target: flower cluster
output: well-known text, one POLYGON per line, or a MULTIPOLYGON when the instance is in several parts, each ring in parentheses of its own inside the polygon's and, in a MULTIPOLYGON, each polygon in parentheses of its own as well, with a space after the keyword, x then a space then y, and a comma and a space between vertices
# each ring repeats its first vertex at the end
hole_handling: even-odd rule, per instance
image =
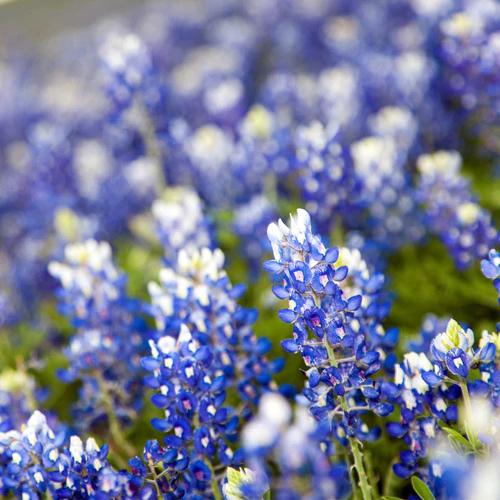
POLYGON ((420 176, 418 195, 425 207, 427 223, 433 232, 441 238, 459 267, 463 269, 476 260, 486 257, 488 251, 497 241, 499 237, 496 229, 492 224, 490 214, 479 206, 476 201, 471 195, 467 180, 460 174, 461 160, 460 154, 455 151, 440 151, 433 154, 420 156, 417 163, 420 176))
POLYGON ((111 32, 103 40, 98 50, 103 69, 104 83, 107 93, 114 105, 118 108, 124 109, 131 106, 135 95, 139 94, 143 97, 148 95, 148 79, 151 79, 153 68, 151 55, 148 48, 140 37, 133 33, 127 32, 111 32))
POLYGON ((493 152, 498 151, 498 139, 491 132, 491 126, 494 122, 496 111, 498 107, 498 99, 495 95, 495 88, 498 83, 498 73, 496 69, 499 51, 499 43, 498 24, 500 20, 500 10, 494 2, 483 2, 479 4, 473 1, 468 0, 461 3, 461 7, 446 18, 441 21, 439 27, 442 37, 440 45, 441 49, 440 54, 444 61, 444 73, 446 84, 446 90, 450 93, 450 97, 462 108, 464 114, 469 117, 469 121, 486 148, 493 152))
POLYGON ((154 418, 151 423, 157 430, 166 433, 163 452, 152 455, 155 464, 160 462, 168 474, 160 485, 162 491, 176 493, 208 494, 211 490, 215 467, 225 466, 233 462, 235 439, 241 420, 247 419, 253 406, 257 403, 262 392, 277 388, 272 376, 282 367, 280 360, 269 362, 265 356, 271 345, 267 338, 257 338, 251 328, 256 318, 255 311, 242 308, 236 301, 243 291, 242 287, 233 287, 223 269, 224 257, 221 251, 204 248, 180 251, 175 269, 165 268, 160 271, 160 285, 152 282, 149 287, 152 300, 152 308, 160 338, 150 342, 152 356, 142 359, 143 367, 151 373, 145 380, 147 386, 159 392, 151 397, 153 404, 164 410, 164 418, 154 418), (238 394, 240 406, 237 410, 230 403, 230 393, 238 394))
POLYGON ((297 131, 297 138, 295 142, 296 152, 296 160, 299 168, 303 169, 298 180, 307 209, 314 217, 317 222, 319 231, 326 236, 332 228, 332 213, 338 218, 337 225, 345 220, 350 221, 355 220, 357 210, 359 211, 360 196, 359 192, 361 184, 356 177, 353 169, 352 160, 349 150, 340 140, 338 128, 332 130, 328 129, 318 120, 308 125, 299 127, 297 131))
MULTIPOLYGON (((349 6, 343 2, 321 2, 304 8, 295 0, 284 10, 280 1, 223 7, 211 0, 194 11, 184 6, 144 6, 129 16, 80 31, 69 45, 65 37, 55 37, 50 65, 43 57, 36 63, 21 52, 0 60, 2 114, 0 120, 5 132, 0 139, 1 181, 10 187, 2 194, 0 224, 5 243, 0 264, 2 286, 18 314, 29 317, 30 308, 22 309, 22 303, 37 303, 54 243, 54 215, 67 207, 93 223, 92 237, 111 239, 124 232, 129 218, 142 212, 168 185, 192 187, 210 207, 243 208, 252 198, 264 195, 275 208, 274 194, 293 194, 317 219, 319 233, 326 235, 331 227, 363 231, 376 255, 396 250, 403 244, 420 240, 425 231, 412 184, 412 165, 417 154, 460 145, 462 124, 492 152, 499 150, 493 122, 498 105, 495 93, 499 11, 491 0, 440 1, 430 8, 420 0, 403 1, 396 9, 387 3, 374 10, 368 0, 349 6), (18 225, 10 224, 13 217, 23 222, 18 225)), ((246 248, 251 262, 256 248, 246 248)))
POLYGON ((476 274, 478 265, 500 297, 495 155, 500 150, 497 125, 500 9, 493 0, 305 1, 301 0, 147 2, 77 32, 51 36, 47 47, 32 55, 2 34, 0 60, 0 443, 0 495, 24 498, 256 499, 374 499, 409 494, 410 482, 421 499, 486 497, 484 486, 499 459, 500 336, 494 300, 480 295, 489 284, 476 274), (415 331, 422 320, 415 304, 441 295, 424 319, 418 339, 398 339, 415 331), (444 251, 456 265, 430 266, 444 251), (232 285, 243 276, 250 282, 250 293, 244 296, 244 285, 232 285), (271 294, 286 302, 276 316, 271 294), (301 206, 287 225, 278 217, 301 206), (260 274, 262 267, 272 275, 272 287, 260 274), (270 355, 281 343, 285 359, 270 355), (112 261, 114 247, 123 271, 112 261))
POLYGON ((212 236, 209 222, 204 214, 202 203, 196 192, 185 188, 166 190, 163 197, 156 200, 153 204, 151 210, 157 226, 156 230, 163 248, 166 262, 170 264, 175 264, 179 251, 183 249, 212 247, 212 236))
MULTIPOLYGON (((282 341, 283 348, 289 352, 300 352, 308 368, 307 374, 308 382, 304 395, 310 402, 311 412, 320 420, 326 419, 332 422, 332 430, 341 443, 347 443, 346 438, 372 439, 377 436, 377 429, 368 429, 360 416, 370 410, 381 415, 388 415, 393 407, 383 401, 383 389, 371 376, 381 369, 385 354, 383 346, 392 347, 396 341, 392 332, 385 333, 380 324, 374 326, 367 317, 370 306, 367 302, 362 309, 363 296, 353 292, 348 283, 344 288, 342 283, 347 277, 350 269, 340 261, 338 247, 326 248, 318 237, 312 233, 309 214, 300 208, 288 228, 281 220, 269 226, 268 233, 272 244, 275 259, 265 263, 266 269, 270 271, 276 281, 273 291, 279 299, 288 299, 290 308, 279 311, 280 319, 293 325, 293 338, 282 341), (369 330, 378 327, 382 330, 376 333, 381 337, 379 344, 381 348, 371 343, 369 330)), ((376 292, 378 283, 377 278, 371 283, 372 292, 376 292)), ((374 310, 373 322, 378 319, 374 310)))
MULTIPOLYGON (((409 448, 400 454, 400 462, 394 466, 395 472, 402 477, 407 477, 416 471, 420 465, 420 459, 427 457, 429 443, 434 443, 441 431, 439 424, 447 426, 457 422, 458 416, 457 401, 462 397, 467 415, 471 414, 470 391, 475 394, 489 397, 494 405, 498 406, 498 393, 500 380, 495 362, 497 345, 495 336, 485 332, 474 350, 474 334, 470 329, 464 330, 455 320, 449 319, 445 330, 436 334, 430 345, 430 352, 412 352, 405 354, 403 363, 396 366, 395 383, 399 389, 397 400, 401 410, 400 421, 387 424, 387 429, 390 435, 399 439, 403 438, 409 448), (474 379, 469 376, 471 371, 477 371, 480 378, 474 379)), ((473 438, 468 434, 474 446, 473 438)))
POLYGON ((370 118, 373 134, 351 144, 354 171, 361 187, 360 197, 368 213, 363 229, 366 235, 380 246, 385 251, 394 249, 405 243, 419 241, 424 234, 416 204, 414 191, 406 165, 410 158, 411 150, 415 143, 416 127, 411 113, 406 108, 386 107, 370 118))
POLYGON ((99 447, 93 438, 88 438, 84 446, 79 436, 72 435, 68 445, 64 445, 64 434, 55 434, 48 425, 45 416, 36 410, 28 420, 21 431, 15 430, 0 433, 0 492, 5 496, 14 495, 19 498, 39 499, 46 496, 58 499, 67 498, 128 497, 127 474, 118 472, 112 469, 107 460, 108 446, 99 447))
POLYGON ((82 384, 79 401, 75 409, 78 427, 86 429, 103 419, 129 421, 140 407, 142 399, 140 360, 147 347, 148 329, 146 322, 140 317, 141 303, 127 296, 126 289, 126 276, 117 269, 112 261, 111 247, 107 243, 89 240, 83 243, 68 244, 65 249, 65 258, 63 262, 54 261, 49 266, 50 273, 60 281, 62 286, 60 293, 61 302, 60 309, 71 321, 76 330, 65 352, 69 365, 68 369, 61 371, 60 376, 66 381, 81 380, 82 384))

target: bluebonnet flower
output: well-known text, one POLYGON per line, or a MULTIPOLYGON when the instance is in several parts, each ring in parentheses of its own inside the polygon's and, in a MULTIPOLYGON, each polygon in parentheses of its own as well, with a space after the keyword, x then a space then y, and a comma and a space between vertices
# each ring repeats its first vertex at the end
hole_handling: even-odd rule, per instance
POLYGON ((471 329, 464 330, 455 320, 450 319, 444 332, 440 333, 436 336, 431 344, 431 351, 435 363, 434 372, 426 375, 426 379, 431 384, 436 384, 438 380, 443 379, 445 375, 446 371, 457 377, 465 379, 468 375, 470 369, 479 368, 489 364, 495 359, 496 351, 496 347, 495 343, 484 336, 478 348, 474 350, 473 346, 474 342, 474 334, 471 329))
POLYGON ((161 194, 165 184, 164 169, 164 144, 159 138, 163 123, 157 110, 164 108, 166 91, 162 80, 158 74, 151 54, 145 42, 136 34, 123 29, 119 30, 114 29, 107 34, 98 48, 98 52, 101 63, 105 90, 111 104, 106 123, 106 131, 118 159, 126 163, 122 171, 129 185, 135 187, 139 195, 151 193, 161 194))
POLYGON ((457 409, 453 401, 459 397, 454 388, 448 390, 444 387, 432 391, 430 386, 423 377, 423 372, 432 371, 433 367, 431 362, 424 353, 411 352, 404 355, 404 361, 400 364, 396 365, 394 382, 398 390, 393 401, 401 407, 400 420, 386 424, 388 434, 392 437, 403 440, 407 447, 400 455, 400 461, 393 465, 394 472, 401 477, 408 477, 416 471, 420 465, 419 461, 426 456, 429 443, 435 439, 439 431, 438 419, 447 423, 454 423, 457 418, 457 409))
POLYGON ((489 279, 492 280, 499 297, 499 304, 500 302, 500 253, 494 249, 491 249, 488 254, 488 258, 481 261, 481 270, 484 276, 489 279))
POLYGON ((333 124, 328 128, 324 127, 320 122, 316 121, 308 125, 298 127, 295 140, 296 153, 296 159, 299 169, 298 182, 307 208, 317 222, 320 233, 327 236, 332 229, 332 225, 345 224, 355 224, 356 216, 362 206, 359 196, 361 187, 359 181, 354 174, 350 153, 348 149, 341 141, 339 130, 333 124))
POLYGON ((33 499, 43 498, 47 495, 56 498, 88 498, 119 495, 126 497, 128 478, 126 474, 116 472, 110 466, 107 460, 108 446, 99 447, 93 438, 88 438, 84 446, 79 436, 72 436, 68 446, 63 444, 64 435, 54 433, 47 423, 45 416, 40 411, 35 411, 25 424, 21 431, 15 430, 0 434, 0 492, 7 497, 11 493, 17 497, 33 499))
POLYGON ((113 31, 106 36, 98 49, 99 54, 102 64, 107 94, 110 98, 112 103, 119 108, 123 109, 131 106, 135 95, 139 93, 146 94, 148 81, 151 77, 153 70, 153 64, 151 56, 147 47, 141 38, 134 33, 113 31))
POLYGON ((419 241, 423 235, 423 229, 410 180, 409 173, 405 168, 408 157, 409 144, 405 144, 411 136, 411 132, 404 129, 400 132, 389 127, 386 131, 387 135, 365 137, 351 145, 351 151, 355 173, 361 184, 361 198, 367 209, 367 217, 363 227, 366 237, 373 240, 383 252, 393 250, 406 243, 419 241))
POLYGON ((211 123, 195 128, 176 120, 171 124, 171 143, 170 148, 173 157, 168 174, 174 184, 189 184, 195 187, 197 191, 209 207, 228 208, 249 201, 252 196, 265 191, 267 181, 274 182, 275 169, 280 169, 289 164, 284 157, 283 150, 288 143, 282 144, 279 132, 271 114, 262 107, 253 107, 236 126, 230 129, 211 123))
POLYGON ((222 493, 225 500, 241 500, 254 498, 259 499, 265 494, 268 489, 268 485, 266 485, 265 481, 260 481, 256 474, 249 468, 242 468, 236 469, 231 467, 227 467, 222 489, 222 493))
POLYGON ((187 131, 178 139, 174 136, 172 149, 178 150, 175 154, 180 156, 179 162, 184 163, 187 167, 175 169, 169 176, 173 176, 173 182, 182 184, 186 182, 185 178, 187 177, 189 184, 193 185, 202 198, 211 206, 223 206, 232 198, 231 189, 236 181, 233 176, 234 168, 234 159, 235 146, 234 137, 226 130, 214 124, 207 124, 196 129, 187 131))
POLYGON ((175 264, 179 251, 184 248, 188 249, 193 248, 211 247, 213 238, 210 223, 204 214, 204 208, 202 202, 196 193, 188 188, 173 188, 166 191, 163 196, 155 201, 152 206, 152 213, 157 226, 157 232, 164 251, 164 256, 168 264, 175 264))
POLYGON ((149 286, 152 302, 152 312, 156 319, 159 340, 150 343, 153 356, 143 359, 142 364, 152 374, 145 379, 147 386, 160 391, 151 397, 154 404, 165 411, 165 417, 152 420, 154 427, 165 433, 165 454, 158 460, 169 473, 165 491, 209 494, 214 478, 213 468, 219 464, 228 466, 233 460, 233 445, 240 420, 248 418, 251 408, 257 403, 262 392, 277 388, 271 377, 283 366, 279 360, 270 362, 264 356, 271 346, 267 339, 255 337, 251 327, 256 318, 254 311, 241 308, 236 301, 243 289, 232 286, 223 270, 224 256, 221 250, 203 249, 180 250, 175 269, 165 268, 160 271, 160 285, 152 282, 149 286), (237 411, 226 400, 229 390, 236 390, 242 404, 237 411), (192 474, 183 474, 184 469, 190 470, 192 474))
POLYGON ((427 223, 431 231, 442 239, 459 268, 469 267, 475 260, 486 257, 488 250, 498 241, 498 233, 492 223, 490 214, 478 205, 470 190, 469 183, 460 175, 461 158, 458 152, 451 151, 439 151, 433 154, 420 156, 417 162, 417 166, 420 174, 417 193, 418 198, 424 205, 427 223))
POLYGON ((225 125, 233 123, 243 114, 247 99, 247 82, 249 65, 252 64, 251 43, 249 49, 241 50, 232 44, 214 43, 198 44, 187 51, 169 73, 168 78, 169 89, 175 98, 172 103, 176 115, 185 117, 187 109, 193 126, 198 127, 207 123, 213 123, 219 125, 225 125))
POLYGON ((400 461, 394 465, 394 470, 400 477, 408 477, 419 469, 421 459, 425 457, 431 444, 437 439, 441 432, 439 423, 448 425, 457 421, 458 414, 456 401, 461 396, 465 402, 467 416, 471 413, 469 392, 486 395, 496 404, 498 391, 498 377, 495 365, 496 347, 495 338, 489 334, 484 334, 477 349, 473 349, 474 335, 470 329, 465 330, 452 318, 448 323, 445 331, 436 334, 430 345, 431 360, 422 352, 418 353, 412 352, 405 355, 403 363, 396 366, 395 383, 399 390, 395 400, 401 409, 400 421, 387 424, 387 429, 390 435, 399 439, 403 438, 409 448, 400 453, 400 461), (480 379, 475 381, 468 376, 472 369, 479 369, 480 379))
POLYGON ((364 112, 362 91, 359 79, 359 72, 351 64, 341 64, 325 68, 316 75, 304 72, 296 73, 289 70, 282 70, 270 73, 262 87, 261 94, 261 101, 269 109, 285 124, 289 126, 293 124, 306 124, 318 120, 328 128, 340 128, 342 135, 351 139, 359 134, 358 130, 362 127, 360 118, 364 112))
POLYGON ((267 226, 276 216, 276 208, 272 202, 263 194, 254 196, 246 203, 238 206, 235 210, 233 224, 234 231, 241 239, 241 245, 245 256, 248 261, 251 275, 258 272, 263 254, 271 249, 267 236, 267 226))
POLYGON ((234 440, 239 420, 234 410, 225 403, 225 395, 226 383, 224 374, 217 371, 218 359, 210 352, 210 348, 197 342, 183 324, 176 341, 173 337, 166 336, 151 344, 152 357, 144 359, 143 363, 146 369, 153 369, 152 377, 148 379, 148 385, 155 386, 161 391, 152 397, 152 402, 165 411, 165 417, 152 419, 153 426, 159 430, 167 433, 164 439, 166 451, 160 458, 164 469, 170 470, 166 479, 166 492, 208 495, 212 487, 213 473, 211 465, 219 462, 225 465, 230 464, 234 454, 229 443, 234 440), (197 468, 203 475, 202 479, 196 472, 197 468), (193 475, 183 473, 188 468, 193 475))
POLYGON ((149 285, 152 303, 152 312, 156 319, 158 331, 162 334, 177 335, 181 324, 185 324, 195 337, 201 334, 204 343, 213 342, 220 361, 230 377, 235 377, 238 381, 239 392, 244 401, 256 402, 260 391, 272 384, 271 373, 280 367, 281 361, 269 363, 262 357, 270 348, 270 342, 264 338, 256 338, 251 326, 256 319, 256 311, 239 306, 237 300, 245 290, 242 285, 232 286, 223 268, 225 255, 218 249, 212 251, 207 248, 198 249, 180 251, 175 269, 164 268, 160 272, 160 286, 154 282, 149 285), (236 355, 240 363, 233 364, 236 355))
POLYGON ((49 272, 61 282, 61 311, 69 317, 77 330, 65 352, 70 366, 60 374, 66 382, 79 379, 83 382, 78 403, 75 409, 78 415, 77 424, 84 429, 107 417, 111 424, 113 419, 128 421, 140 407, 142 398, 141 390, 140 359, 147 345, 148 331, 145 321, 140 316, 141 304, 126 295, 126 277, 115 266, 112 260, 111 248, 108 243, 89 240, 83 243, 77 243, 66 245, 64 262, 52 262, 49 266, 49 272))
POLYGON ((345 296, 341 283, 349 275, 348 267, 339 262, 339 251, 337 247, 326 248, 318 236, 312 233, 310 215, 301 208, 291 219, 289 228, 281 221, 269 225, 268 234, 274 251, 274 259, 263 264, 276 280, 273 291, 278 298, 289 300, 288 308, 279 311, 280 318, 285 322, 293 324, 293 338, 282 341, 283 348, 289 352, 300 352, 307 367, 307 382, 302 394, 308 403, 311 414, 320 422, 327 426, 330 438, 335 438, 341 445, 350 446, 360 480, 360 487, 365 495, 370 495, 370 489, 359 453, 357 440, 373 440, 379 436, 380 429, 376 427, 370 428, 362 418, 371 411, 380 416, 386 416, 392 412, 394 406, 386 401, 387 391, 392 392, 392 388, 372 377, 382 368, 384 352, 371 343, 365 329, 366 321, 363 312, 357 313, 364 299, 360 294, 345 296))
POLYGON ((499 42, 498 27, 500 20, 500 11, 494 1, 477 2, 466 0, 446 18, 441 21, 439 27, 441 37, 439 55, 443 63, 443 78, 446 83, 445 90, 450 98, 461 107, 463 118, 481 140, 483 145, 493 153, 498 152, 499 143, 492 130, 499 107, 498 96, 495 89, 498 84, 497 64, 499 51, 499 42))
MULTIPOLYGON (((291 407, 283 397, 275 393, 268 393, 261 398, 257 415, 245 426, 242 432, 243 449, 246 463, 250 468, 251 472, 248 482, 238 485, 238 493, 244 498, 261 498, 263 492, 270 488, 274 499, 297 499, 301 498, 314 499, 342 498, 350 490, 346 465, 335 462, 327 425, 317 423, 308 413, 304 407, 298 407, 293 417, 291 407)), ((226 499, 237 498, 226 495, 226 499)))

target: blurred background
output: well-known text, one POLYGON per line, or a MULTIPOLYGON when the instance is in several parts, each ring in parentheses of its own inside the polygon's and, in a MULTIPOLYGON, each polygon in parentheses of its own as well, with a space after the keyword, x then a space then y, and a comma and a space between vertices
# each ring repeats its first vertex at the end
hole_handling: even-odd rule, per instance
MULTIPOLYGON (((54 368, 65 365, 59 350, 72 330, 56 312, 53 280, 47 273, 47 262, 61 256, 65 243, 90 238, 110 240, 120 265, 128 274, 130 294, 147 300, 146 283, 157 276, 163 253, 150 208, 155 199, 187 201, 182 212, 189 221, 207 217, 213 245, 225 250, 230 279, 250 285, 243 303, 261 310, 256 332, 273 338, 275 354, 288 329, 276 317, 276 303, 270 299, 270 282, 261 272, 261 263, 270 255, 265 231, 268 223, 303 205, 310 211, 317 231, 334 244, 360 249, 370 268, 387 272, 386 287, 394 305, 384 324, 400 327, 404 339, 417 335, 426 313, 467 322, 476 329, 494 328, 498 310, 492 286, 479 272, 479 261, 498 240, 495 228, 500 212, 500 185, 498 165, 499 11, 495 1, 416 0, 352 1, 231 0, 138 2, 130 0, 47 1, 22 0, 5 2, 0 7, 0 322, 3 332, 2 362, 14 366, 18 357, 42 358, 41 384, 53 379, 54 368), (451 174, 433 184, 417 169, 418 157, 445 149, 460 153, 432 159, 433 169, 442 160, 451 174), (174 192, 180 186, 196 195, 174 192)), ((283 378, 298 377, 292 360, 283 378)), ((56 390, 49 407, 62 397, 56 390)), ((165 224, 172 231, 170 216, 168 211, 165 224)))

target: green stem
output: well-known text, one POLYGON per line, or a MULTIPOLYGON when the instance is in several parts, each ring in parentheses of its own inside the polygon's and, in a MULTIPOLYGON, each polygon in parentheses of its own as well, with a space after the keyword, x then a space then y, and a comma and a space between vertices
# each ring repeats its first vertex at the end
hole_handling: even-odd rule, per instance
POLYGON ((354 466, 351 461, 350 455, 347 451, 346 456, 346 460, 348 467, 348 471, 349 479, 353 489, 352 490, 352 496, 353 500, 358 500, 359 498, 358 492, 354 485, 356 485, 354 476, 353 471, 354 466))
MULTIPOLYGON (((368 480, 368 476, 365 469, 361 452, 357 440, 353 438, 349 437, 348 440, 354 461, 354 466, 356 469, 359 481, 359 488, 361 489, 363 500, 372 500, 372 488, 368 480)), ((327 351, 330 363, 335 367, 338 365, 334 352, 325 335, 323 337, 323 343, 327 351)), ((340 399, 342 408, 344 411, 348 411, 348 407, 346 399, 343 395, 340 399)), ((355 491, 356 485, 352 483, 353 491, 355 491)))
POLYGON ((363 500, 372 500, 372 489, 369 483, 367 474, 365 469, 361 452, 357 440, 353 438, 348 438, 354 460, 354 464, 357 471, 359 482, 359 486, 361 490, 362 494, 363 500))
POLYGON ((153 463, 150 462, 148 465, 152 475, 155 489, 156 490, 157 498, 160 499, 162 498, 162 494, 158 483, 158 475, 155 468, 153 463))
POLYGON ((479 451, 480 445, 480 441, 478 437, 469 424, 472 417, 472 405, 466 381, 461 379, 459 383, 461 390, 465 408, 464 425, 465 433, 475 452, 479 451))
POLYGON ((393 466, 395 462, 394 459, 389 465, 389 469, 387 473, 386 474, 386 478, 384 482, 383 492, 383 496, 390 496, 394 494, 394 483, 396 482, 397 478, 397 477, 394 472, 393 467, 393 466))
POLYGON ((212 486, 212 490, 215 500, 222 500, 222 496, 220 492, 219 485, 217 479, 214 477, 211 484, 212 486))
POLYGON ((103 378, 100 372, 96 372, 95 374, 100 390, 103 406, 108 419, 109 432, 115 445, 129 458, 135 455, 135 448, 128 441, 122 431, 121 424, 117 418, 113 404, 112 397, 108 389, 107 383, 103 378))
POLYGON ((369 483, 372 487, 373 498, 377 500, 379 496, 377 485, 377 479, 374 472, 372 459, 371 458, 371 454, 367 451, 365 451, 364 457, 367 470, 369 483))

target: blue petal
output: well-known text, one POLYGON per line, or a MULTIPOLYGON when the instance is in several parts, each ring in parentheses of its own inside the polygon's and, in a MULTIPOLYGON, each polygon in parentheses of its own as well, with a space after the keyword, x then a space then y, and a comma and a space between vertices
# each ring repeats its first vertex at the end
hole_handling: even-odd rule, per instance
POLYGON ((281 344, 282 348, 286 351, 290 353, 296 353, 299 349, 299 347, 294 339, 286 339, 281 342, 281 344))
POLYGON ((161 362, 159 359, 152 357, 143 357, 140 361, 141 365, 145 370, 149 371, 153 371, 161 367, 161 362))
POLYGON ((360 306, 362 301, 362 296, 360 295, 356 295, 348 299, 346 309, 353 312, 357 310, 360 306))
POLYGON ((326 252, 324 260, 329 264, 332 264, 337 261, 337 260, 339 256, 339 251, 337 247, 332 247, 326 252))
POLYGON ((482 260, 481 263, 481 270, 484 276, 489 279, 495 279, 500 275, 500 271, 499 270, 493 263, 488 260, 482 260))
POLYGON ((342 266, 335 270, 333 279, 337 281, 341 281, 345 279, 348 273, 348 269, 347 266, 342 266))
POLYGON ((275 260, 268 260, 263 263, 263 266, 265 270, 269 272, 274 274, 278 274, 282 272, 283 268, 283 265, 275 260))
POLYGON ((276 285, 272 287, 272 290, 275 296, 280 299, 285 299, 289 298, 289 292, 284 287, 277 285, 276 285))
POLYGON ((278 311, 278 315, 280 319, 286 323, 291 323, 296 320, 296 316, 295 312, 289 309, 282 309, 278 311))

